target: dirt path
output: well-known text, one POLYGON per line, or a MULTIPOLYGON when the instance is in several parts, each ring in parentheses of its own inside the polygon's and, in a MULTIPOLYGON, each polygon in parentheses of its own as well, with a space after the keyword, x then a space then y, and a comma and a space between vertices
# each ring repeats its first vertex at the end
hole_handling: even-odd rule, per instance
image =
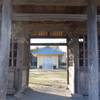
POLYGON ((50 87, 52 88, 48 87, 35 87, 37 88, 32 88, 25 90, 23 94, 24 94, 24 98, 22 99, 15 98, 12 96, 7 96, 7 100, 83 100, 81 99, 73 99, 70 94, 70 91, 63 88, 54 88, 50 87))

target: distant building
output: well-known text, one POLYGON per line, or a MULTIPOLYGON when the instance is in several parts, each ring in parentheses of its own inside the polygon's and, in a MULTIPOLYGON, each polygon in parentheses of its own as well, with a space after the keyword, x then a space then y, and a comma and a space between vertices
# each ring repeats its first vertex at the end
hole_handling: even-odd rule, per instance
POLYGON ((32 52, 32 53, 36 58, 37 56, 37 68, 48 69, 54 69, 58 68, 58 56, 60 56, 64 54, 63 52, 56 50, 55 49, 48 46, 46 47, 45 47, 39 50, 32 52))
POLYGON ((31 66, 37 65, 37 58, 32 55, 32 53, 30 53, 30 60, 31 66))

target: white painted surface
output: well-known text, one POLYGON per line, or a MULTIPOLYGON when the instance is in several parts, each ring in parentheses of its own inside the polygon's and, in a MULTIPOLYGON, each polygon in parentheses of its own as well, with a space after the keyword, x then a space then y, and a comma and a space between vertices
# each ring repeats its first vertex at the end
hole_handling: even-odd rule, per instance
POLYGON ((46 70, 50 69, 53 69, 52 57, 50 56, 44 56, 43 70, 44 69, 48 69, 46 70))
MULTIPOLYGON (((51 56, 38 56, 37 59, 37 68, 40 68, 41 65, 43 70, 43 65, 44 65, 48 64, 46 62, 52 63, 51 66, 53 66, 51 67, 56 66, 57 69, 58 67, 58 55, 52 55, 54 56, 50 55, 51 56), (49 58, 46 57, 51 57, 51 59, 49 58)), ((50 67, 50 64, 47 65, 50 67)), ((45 65, 45 67, 46 67, 46 66, 45 65)))
POLYGON ((44 63, 52 63, 52 57, 50 56, 44 56, 44 63))

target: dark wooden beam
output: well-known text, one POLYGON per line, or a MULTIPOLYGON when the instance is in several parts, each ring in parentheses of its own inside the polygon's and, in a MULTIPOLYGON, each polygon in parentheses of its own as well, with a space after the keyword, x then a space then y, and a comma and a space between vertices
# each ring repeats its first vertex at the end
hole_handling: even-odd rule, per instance
POLYGON ((41 45, 39 46, 44 45, 48 45, 46 46, 51 45, 56 46, 57 45, 62 46, 66 46, 66 43, 30 43, 31 47, 33 45, 41 45))
POLYGON ((57 38, 55 39, 59 38, 57 39, 61 38, 65 38, 66 40, 66 36, 30 36, 31 40, 33 38, 57 38))
MULTIPOLYGON (((86 0, 70 0, 72 1, 66 0, 34 0, 36 1, 32 0, 12 0, 12 4, 15 5, 47 5, 60 6, 86 6, 87 4, 86 0)), ((100 3, 100 0, 97 0, 97 4, 99 7, 100 3)), ((0 0, 0 4, 2 4, 2 0, 0 0)))
POLYGON ((88 34, 88 40, 87 38, 88 42, 88 77, 89 75, 88 80, 88 90, 89 88, 88 92, 89 98, 88 100, 99 100, 99 83, 98 79, 99 81, 98 74, 98 67, 99 65, 98 54, 99 56, 98 51, 98 40, 97 36, 98 38, 97 33, 97 7, 96 0, 88 0, 88 25, 87 29, 88 31, 87 36, 88 34))
POLYGON ((3 0, 2 10, 2 14, 1 27, 1 36, 0 51, 0 100, 6 100, 6 95, 7 83, 8 79, 7 78, 8 74, 9 60, 10 46, 11 29, 11 10, 12 12, 11 5, 11 0, 3 0))
MULTIPOLYGON (((34 0, 36 1, 32 0, 31 1, 29 0, 19 0, 15 1, 17 0, 12 0, 12 4, 15 5, 48 5, 61 6, 83 6, 87 5, 87 2, 84 0, 34 0)), ((97 0, 97 4, 100 5, 100 1, 98 0, 97 0)))

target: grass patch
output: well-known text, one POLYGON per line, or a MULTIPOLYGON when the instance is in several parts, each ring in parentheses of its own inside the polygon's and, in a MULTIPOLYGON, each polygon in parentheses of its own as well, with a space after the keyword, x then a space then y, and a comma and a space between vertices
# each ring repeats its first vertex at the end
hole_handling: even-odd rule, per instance
POLYGON ((49 70, 35 69, 30 69, 29 82, 29 86, 32 87, 45 87, 43 86, 52 87, 66 87, 66 70, 59 69, 53 70, 49 70))

